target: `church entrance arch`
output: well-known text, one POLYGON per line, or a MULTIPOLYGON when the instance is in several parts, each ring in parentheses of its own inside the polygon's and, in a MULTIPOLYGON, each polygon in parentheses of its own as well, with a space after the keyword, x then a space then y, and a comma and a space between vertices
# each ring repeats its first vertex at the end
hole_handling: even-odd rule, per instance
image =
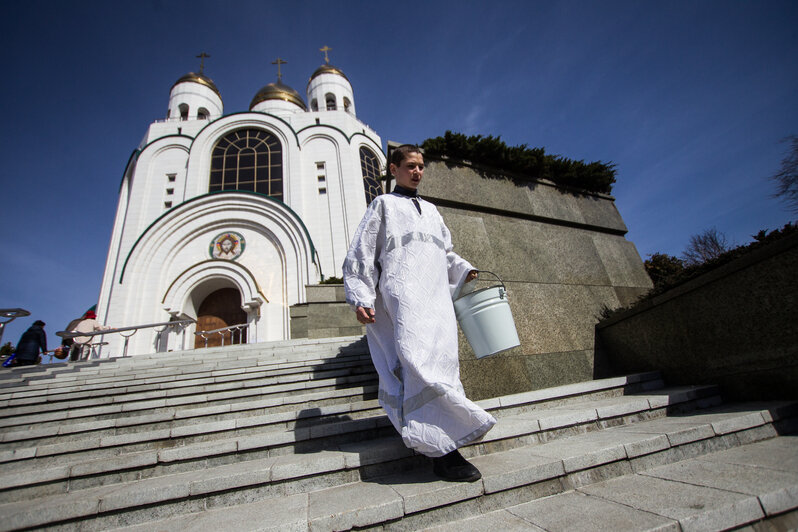
MULTIPOLYGON (((235 325, 246 325, 248 321, 247 314, 241 307, 241 294, 237 288, 221 288, 213 292, 204 298, 197 309, 197 316, 196 331, 209 331, 235 325)), ((247 343, 247 332, 245 327, 235 331, 226 331, 222 334, 216 333, 208 335, 207 347, 247 343)), ((194 349, 206 347, 205 338, 197 334, 194 349)))

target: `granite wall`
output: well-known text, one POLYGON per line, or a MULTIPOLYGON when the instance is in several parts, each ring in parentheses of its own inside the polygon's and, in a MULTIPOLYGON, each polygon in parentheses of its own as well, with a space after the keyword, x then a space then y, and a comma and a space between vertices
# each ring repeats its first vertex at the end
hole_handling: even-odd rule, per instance
MULTIPOLYGON (((467 164, 437 161, 428 157, 420 194, 437 205, 453 236, 455 251, 480 269, 495 272, 504 280, 521 342, 519 347, 497 355, 477 360, 464 336, 460 334, 461 377, 470 398, 478 399, 593 379, 597 369, 594 358, 595 326, 603 306, 614 308, 629 304, 652 286, 634 245, 625 239, 626 228, 610 196, 567 191, 550 183, 518 184, 506 175, 497 175, 467 164)), ((308 287, 308 304, 292 307, 292 337, 315 337, 354 333, 358 324, 343 298, 342 288, 327 287, 315 296, 316 287, 308 287)), ((484 275, 478 287, 491 286, 490 276, 484 275)))
POLYGON ((290 307, 290 324, 291 338, 322 338, 361 335, 365 335, 366 331, 364 326, 358 323, 351 309, 345 301, 344 285, 306 285, 307 303, 290 307))
MULTIPOLYGON (((593 379, 600 372, 595 363, 595 327, 603 307, 615 308, 629 304, 651 288, 651 283, 635 246, 624 237, 627 230, 611 196, 579 193, 542 181, 531 184, 519 184, 510 177, 466 164, 435 160, 427 157, 425 175, 419 190, 423 197, 436 204, 452 234, 455 251, 480 269, 496 272, 504 281, 521 343, 519 347, 491 357, 476 359, 462 334, 460 338, 461 378, 470 398, 478 399, 593 379)), ((484 275, 479 287, 490 286, 489 276, 484 275)))
POLYGON ((597 331, 602 351, 617 374, 659 369, 669 384, 718 384, 727 398, 737 400, 798 399, 798 235, 793 235, 764 247, 599 324, 597 331))

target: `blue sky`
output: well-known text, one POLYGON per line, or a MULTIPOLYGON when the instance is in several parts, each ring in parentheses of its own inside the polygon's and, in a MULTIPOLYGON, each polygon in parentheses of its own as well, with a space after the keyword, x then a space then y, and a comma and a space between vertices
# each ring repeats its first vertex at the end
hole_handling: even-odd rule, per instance
POLYGON ((780 141, 798 130, 798 1, 435 1, 423 2, 333 1, 277 2, 267 1, 35 1, 6 3, 0 24, 2 128, 0 190, 4 250, 0 255, 0 308, 24 307, 33 313, 8 325, 2 341, 15 342, 34 319, 46 320, 49 344, 58 345, 55 333, 97 300, 123 169, 150 122, 165 116, 170 86, 185 73, 198 70, 198 53, 209 52, 205 71, 219 87, 227 113, 245 111, 258 88, 276 79, 275 58, 284 58, 283 81, 303 94, 310 74, 323 62, 322 45, 331 46, 330 62, 345 71, 354 88, 358 116, 386 141, 419 142, 451 130, 468 134, 499 135, 510 145, 544 146, 548 153, 617 164, 616 204, 643 259, 657 251, 679 256, 691 236, 714 226, 733 243, 744 244, 760 229, 775 229, 797 217, 771 195, 775 189, 767 177, 776 172, 788 146, 780 141))

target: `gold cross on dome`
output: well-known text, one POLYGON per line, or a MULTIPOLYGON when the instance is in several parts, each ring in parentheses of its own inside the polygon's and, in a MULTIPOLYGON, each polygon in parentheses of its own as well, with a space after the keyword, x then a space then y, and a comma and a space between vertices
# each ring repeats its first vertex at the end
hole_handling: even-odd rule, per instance
POLYGON ((201 52, 201 54, 195 57, 202 59, 201 60, 201 61, 199 73, 203 75, 204 69, 204 59, 207 58, 211 57, 210 55, 205 53, 206 52, 201 52))
POLYGON ((278 68, 278 82, 280 82, 282 77, 281 70, 281 65, 286 64, 287 64, 287 62, 278 57, 277 60, 272 62, 272 64, 276 64, 278 68))
POLYGON ((326 45, 322 48, 320 48, 320 51, 324 52, 325 59, 325 63, 329 65, 329 61, 328 52, 332 50, 332 48, 331 48, 326 45))

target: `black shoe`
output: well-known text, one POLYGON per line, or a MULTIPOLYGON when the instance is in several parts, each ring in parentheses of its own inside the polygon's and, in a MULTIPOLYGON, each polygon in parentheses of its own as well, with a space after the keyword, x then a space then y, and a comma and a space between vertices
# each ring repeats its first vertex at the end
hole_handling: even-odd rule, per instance
POLYGON ((479 480, 482 476, 479 470, 462 457, 458 451, 455 450, 441 457, 433 458, 433 471, 439 477, 445 480, 459 482, 473 482, 479 480))

